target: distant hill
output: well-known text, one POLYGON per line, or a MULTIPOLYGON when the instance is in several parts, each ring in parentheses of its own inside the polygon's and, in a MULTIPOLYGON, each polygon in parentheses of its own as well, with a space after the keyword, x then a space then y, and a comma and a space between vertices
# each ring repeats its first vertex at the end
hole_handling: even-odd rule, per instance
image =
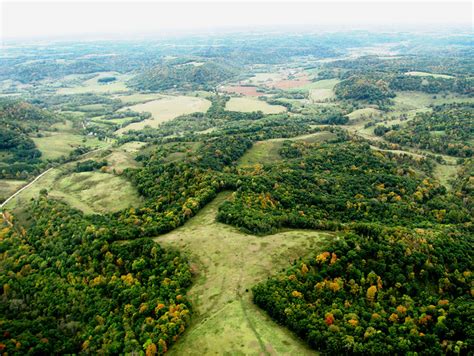
POLYGON ((198 63, 173 65, 167 64, 160 65, 144 71, 130 81, 128 84, 140 90, 147 90, 151 91, 164 90, 176 88, 195 89, 210 89, 220 83, 236 76, 237 72, 236 68, 228 64, 212 62, 206 62, 204 63, 198 63))

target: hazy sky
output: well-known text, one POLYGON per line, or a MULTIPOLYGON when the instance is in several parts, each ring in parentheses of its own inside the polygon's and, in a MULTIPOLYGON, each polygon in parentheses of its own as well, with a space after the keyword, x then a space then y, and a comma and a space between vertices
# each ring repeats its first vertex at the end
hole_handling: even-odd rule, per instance
POLYGON ((212 2, 192 1, 154 2, 128 1, 64 1, 59 2, 33 1, 12 1, 2 0, 1 13, 2 25, 2 39, 55 36, 62 37, 97 34, 121 34, 148 33, 182 30, 214 30, 220 28, 247 28, 259 26, 284 26, 297 25, 326 26, 345 26, 349 28, 365 28, 373 26, 385 26, 393 28, 397 26, 456 25, 472 26, 472 2, 392 1, 363 2, 359 1, 302 1, 283 2, 267 1, 226 1, 212 2))

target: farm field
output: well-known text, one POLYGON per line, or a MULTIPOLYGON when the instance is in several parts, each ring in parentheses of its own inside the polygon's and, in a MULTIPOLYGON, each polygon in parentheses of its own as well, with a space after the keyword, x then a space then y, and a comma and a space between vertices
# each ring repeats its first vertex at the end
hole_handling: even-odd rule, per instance
POLYGON ((233 97, 227 102, 226 106, 226 110, 232 111, 247 112, 261 111, 266 114, 274 114, 283 112, 287 110, 286 107, 279 105, 271 105, 263 101, 256 99, 242 97, 236 98, 238 97, 233 97))
POLYGON ((232 85, 230 86, 225 86, 220 89, 224 92, 227 93, 239 94, 247 96, 252 96, 256 97, 264 95, 263 91, 262 93, 257 91, 257 87, 253 86, 244 86, 232 85))
POLYGON ((135 105, 124 108, 124 110, 129 109, 139 112, 149 112, 152 114, 152 118, 141 122, 133 123, 125 127, 118 130, 116 134, 120 134, 129 130, 138 130, 143 128, 146 126, 157 127, 160 123, 171 120, 181 115, 197 112, 206 112, 212 103, 208 100, 203 98, 186 96, 165 96, 159 99, 140 104, 135 105))
POLYGON ((180 249, 189 257, 195 276, 195 282, 188 295, 194 307, 195 317, 189 329, 179 341, 169 351, 169 355, 244 354, 311 355, 316 354, 286 329, 278 325, 252 303, 250 288, 258 282, 275 273, 295 258, 321 249, 335 236, 329 233, 304 230, 290 230, 262 237, 244 234, 227 225, 216 222, 215 218, 219 205, 227 199, 231 199, 231 192, 223 192, 183 226, 169 233, 154 239, 163 246, 180 249))

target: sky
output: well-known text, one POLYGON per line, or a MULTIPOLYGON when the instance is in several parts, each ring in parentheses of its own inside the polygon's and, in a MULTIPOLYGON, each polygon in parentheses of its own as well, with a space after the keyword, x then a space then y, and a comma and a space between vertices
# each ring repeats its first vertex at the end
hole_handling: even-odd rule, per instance
POLYGON ((1 0, 1 39, 6 39, 92 37, 101 35, 120 36, 129 36, 142 33, 161 33, 214 31, 227 29, 242 30, 257 28, 282 28, 286 26, 310 26, 325 29, 365 29, 376 28, 398 29, 418 27, 439 28, 445 26, 467 26, 468 30, 472 30, 472 2, 447 1, 443 2, 423 1, 387 1, 381 0, 369 2, 355 1, 288 1, 284 2, 268 1, 230 1, 224 0, 207 2, 197 1, 105 1, 23 1, 1 0))

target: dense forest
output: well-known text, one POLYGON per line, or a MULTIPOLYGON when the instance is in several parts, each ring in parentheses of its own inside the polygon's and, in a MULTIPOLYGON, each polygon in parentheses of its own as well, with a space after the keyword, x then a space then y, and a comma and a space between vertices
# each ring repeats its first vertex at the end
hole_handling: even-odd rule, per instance
POLYGON ((471 157, 474 152, 473 141, 469 139, 474 135, 474 107, 471 105, 452 104, 434 107, 432 112, 419 114, 404 127, 397 127, 392 130, 386 128, 383 136, 389 141, 395 143, 429 150, 454 156, 465 157, 471 157))
POLYGON ((336 241, 330 249, 294 264, 291 268, 254 288, 254 300, 277 321, 288 326, 315 348, 326 353, 338 353, 383 355, 416 353, 425 354, 468 354, 472 349, 473 337, 472 328, 466 328, 472 321, 472 271, 472 236, 468 231, 458 232, 449 228, 439 231, 420 229, 413 231, 401 228, 391 229, 375 225, 359 224, 352 231, 336 241))

